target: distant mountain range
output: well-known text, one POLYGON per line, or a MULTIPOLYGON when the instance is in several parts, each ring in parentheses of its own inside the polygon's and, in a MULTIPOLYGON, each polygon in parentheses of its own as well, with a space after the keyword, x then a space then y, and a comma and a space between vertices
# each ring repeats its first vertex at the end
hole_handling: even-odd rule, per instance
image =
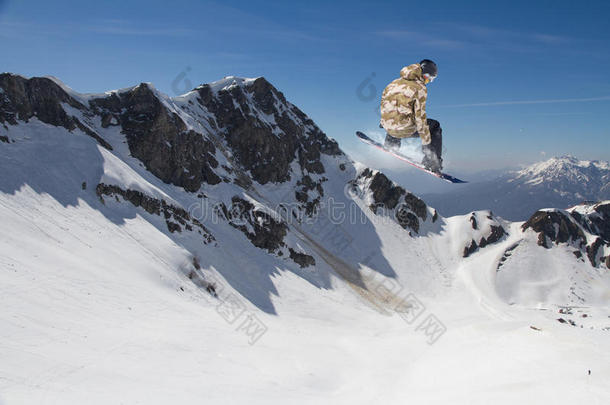
POLYGON ((424 200, 434 207, 444 216, 458 215, 481 209, 490 209, 496 214, 508 220, 515 221, 525 220, 536 210, 543 207, 555 207, 566 208, 587 200, 599 201, 610 198, 610 166, 609 162, 580 160, 571 156, 561 156, 533 164, 521 170, 507 172, 494 179, 466 186, 456 191, 423 195, 424 200))

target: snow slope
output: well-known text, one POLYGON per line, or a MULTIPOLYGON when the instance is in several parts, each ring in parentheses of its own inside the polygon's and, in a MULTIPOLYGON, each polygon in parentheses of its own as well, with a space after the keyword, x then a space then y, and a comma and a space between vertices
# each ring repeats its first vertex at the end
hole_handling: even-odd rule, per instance
MULTIPOLYGON (((293 221, 277 205, 294 193, 295 180, 243 188, 234 182, 203 186, 204 199, 155 177, 131 154, 119 129, 90 122, 114 149, 108 151, 78 129, 71 131, 33 120, 2 128, 12 142, 0 144, 0 289, 0 401, 7 404, 136 403, 412 403, 607 403, 610 398, 610 295, 609 270, 573 260, 562 245, 546 250, 536 244, 536 235, 517 224, 487 219, 489 212, 475 213, 476 230, 471 215, 434 219, 434 209, 427 206, 417 234, 396 221, 396 209, 371 211, 375 199, 374 176, 362 176, 367 169, 343 156, 322 156, 327 178, 322 208, 314 220, 293 221), (237 194, 288 223, 287 245, 313 255, 316 265, 302 268, 284 256, 255 247, 241 231, 211 215, 211 208, 237 194), (200 219, 214 239, 207 243, 197 232, 170 232, 164 218, 116 197, 96 194, 96 185, 102 183, 136 190, 193 212, 202 203, 200 219), (463 258, 466 245, 489 235, 491 224, 502 224, 507 235, 463 258), (583 289, 577 309, 570 293, 573 286, 583 289), (572 320, 577 326, 557 322, 558 316, 572 320), (205 290, 213 284, 216 296, 205 290), (498 267, 503 256, 511 257, 498 267)), ((183 97, 170 106, 188 116, 183 97)))

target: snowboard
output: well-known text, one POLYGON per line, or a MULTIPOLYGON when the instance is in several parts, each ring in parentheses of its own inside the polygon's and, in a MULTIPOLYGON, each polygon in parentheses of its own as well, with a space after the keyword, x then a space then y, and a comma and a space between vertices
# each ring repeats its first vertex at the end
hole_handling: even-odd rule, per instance
POLYGON ((456 184, 463 183, 467 183, 467 181, 462 180, 448 174, 444 173, 438 174, 426 169, 421 163, 414 162, 414 161, 400 153, 401 152, 391 150, 384 147, 384 145, 372 139, 363 133, 357 130, 356 135, 361 141, 376 147, 381 150, 392 155, 397 158, 407 163, 416 168, 425 172, 448 182, 456 184))

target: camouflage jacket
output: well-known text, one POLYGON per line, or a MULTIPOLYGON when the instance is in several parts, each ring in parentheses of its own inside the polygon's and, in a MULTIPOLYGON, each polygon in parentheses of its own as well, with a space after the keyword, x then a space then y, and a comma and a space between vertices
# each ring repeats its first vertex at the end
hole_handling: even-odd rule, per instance
POLYGON ((422 140, 422 144, 426 145, 431 143, 431 138, 426 116, 425 110, 427 95, 427 89, 424 80, 421 68, 419 64, 413 64, 403 68, 400 73, 401 77, 390 83, 385 89, 382 96, 381 105, 381 124, 388 133, 393 136, 399 138, 414 137, 419 136, 422 140))

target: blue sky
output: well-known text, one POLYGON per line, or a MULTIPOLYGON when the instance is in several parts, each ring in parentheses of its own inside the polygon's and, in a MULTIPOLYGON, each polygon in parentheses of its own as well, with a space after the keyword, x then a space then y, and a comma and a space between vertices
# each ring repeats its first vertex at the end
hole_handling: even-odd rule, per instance
POLYGON ((79 92, 96 92, 130 86, 146 80, 154 83, 160 90, 172 95, 205 82, 213 81, 227 75, 265 76, 293 102, 314 119, 323 130, 357 158, 370 161, 379 158, 353 136, 355 130, 374 131, 379 121, 376 110, 383 87, 397 76, 401 67, 429 57, 439 64, 439 77, 429 88, 428 116, 439 120, 443 127, 447 166, 459 171, 492 169, 540 160, 553 155, 571 154, 581 158, 610 160, 610 30, 607 20, 610 13, 610 3, 606 1, 473 1, 469 2, 439 1, 334 2, 238 1, 211 2, 197 1, 115 1, 93 2, 0 0, 0 39, 2 54, 0 69, 30 76, 55 75, 79 92))

